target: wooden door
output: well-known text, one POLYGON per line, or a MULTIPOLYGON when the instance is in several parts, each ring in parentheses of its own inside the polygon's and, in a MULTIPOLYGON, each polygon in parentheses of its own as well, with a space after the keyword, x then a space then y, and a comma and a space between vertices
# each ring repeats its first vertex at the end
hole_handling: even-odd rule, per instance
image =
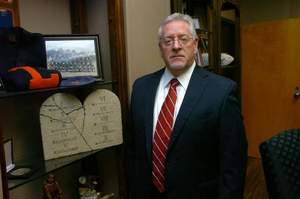
POLYGON ((242 51, 242 110, 244 118, 249 145, 249 156, 259 157, 259 152, 258 147, 261 142, 282 131, 291 128, 300 128, 300 98, 296 99, 294 95, 296 88, 300 86, 300 18, 294 18, 283 20, 259 23, 248 25, 242 27, 241 41, 242 51))

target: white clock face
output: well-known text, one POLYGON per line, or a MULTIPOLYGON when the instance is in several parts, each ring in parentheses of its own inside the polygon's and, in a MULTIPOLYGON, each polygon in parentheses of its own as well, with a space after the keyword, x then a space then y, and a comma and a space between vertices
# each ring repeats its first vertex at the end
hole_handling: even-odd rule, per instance
POLYGON ((79 179, 78 179, 80 184, 86 184, 87 180, 85 176, 80 176, 79 179))

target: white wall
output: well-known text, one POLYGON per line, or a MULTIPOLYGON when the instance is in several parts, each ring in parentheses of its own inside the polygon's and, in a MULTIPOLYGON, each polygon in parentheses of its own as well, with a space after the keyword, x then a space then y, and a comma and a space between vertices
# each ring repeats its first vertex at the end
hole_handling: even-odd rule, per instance
POLYGON ((157 34, 158 28, 161 22, 166 16, 170 14, 170 0, 125 0, 125 6, 124 4, 125 12, 125 31, 127 54, 128 80, 129 92, 131 92, 131 88, 134 81, 139 77, 143 75, 148 73, 153 72, 161 68, 164 64, 160 56, 158 45, 157 34))
POLYGON ((69 0, 19 0, 20 26, 27 30, 31 32, 36 32, 46 34, 67 34, 71 33, 70 9, 69 8, 69 0))

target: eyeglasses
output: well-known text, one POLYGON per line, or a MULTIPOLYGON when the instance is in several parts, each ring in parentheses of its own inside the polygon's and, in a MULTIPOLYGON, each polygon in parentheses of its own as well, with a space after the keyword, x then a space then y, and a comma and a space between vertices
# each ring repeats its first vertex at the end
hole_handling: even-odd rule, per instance
POLYGON ((188 44, 193 38, 187 35, 181 35, 183 36, 173 37, 165 37, 160 39, 162 40, 160 40, 164 46, 169 47, 173 45, 174 45, 175 42, 177 37, 177 40, 180 45, 180 46, 184 46, 188 44))

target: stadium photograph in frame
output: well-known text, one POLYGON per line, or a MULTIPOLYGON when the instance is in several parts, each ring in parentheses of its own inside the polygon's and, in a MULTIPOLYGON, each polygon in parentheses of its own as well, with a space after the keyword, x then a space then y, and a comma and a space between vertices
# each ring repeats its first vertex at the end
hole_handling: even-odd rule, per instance
POLYGON ((79 76, 90 76, 95 77, 99 79, 103 79, 101 62, 99 38, 98 35, 44 35, 47 60, 47 69, 57 70, 61 72, 62 78, 72 77, 79 76))

